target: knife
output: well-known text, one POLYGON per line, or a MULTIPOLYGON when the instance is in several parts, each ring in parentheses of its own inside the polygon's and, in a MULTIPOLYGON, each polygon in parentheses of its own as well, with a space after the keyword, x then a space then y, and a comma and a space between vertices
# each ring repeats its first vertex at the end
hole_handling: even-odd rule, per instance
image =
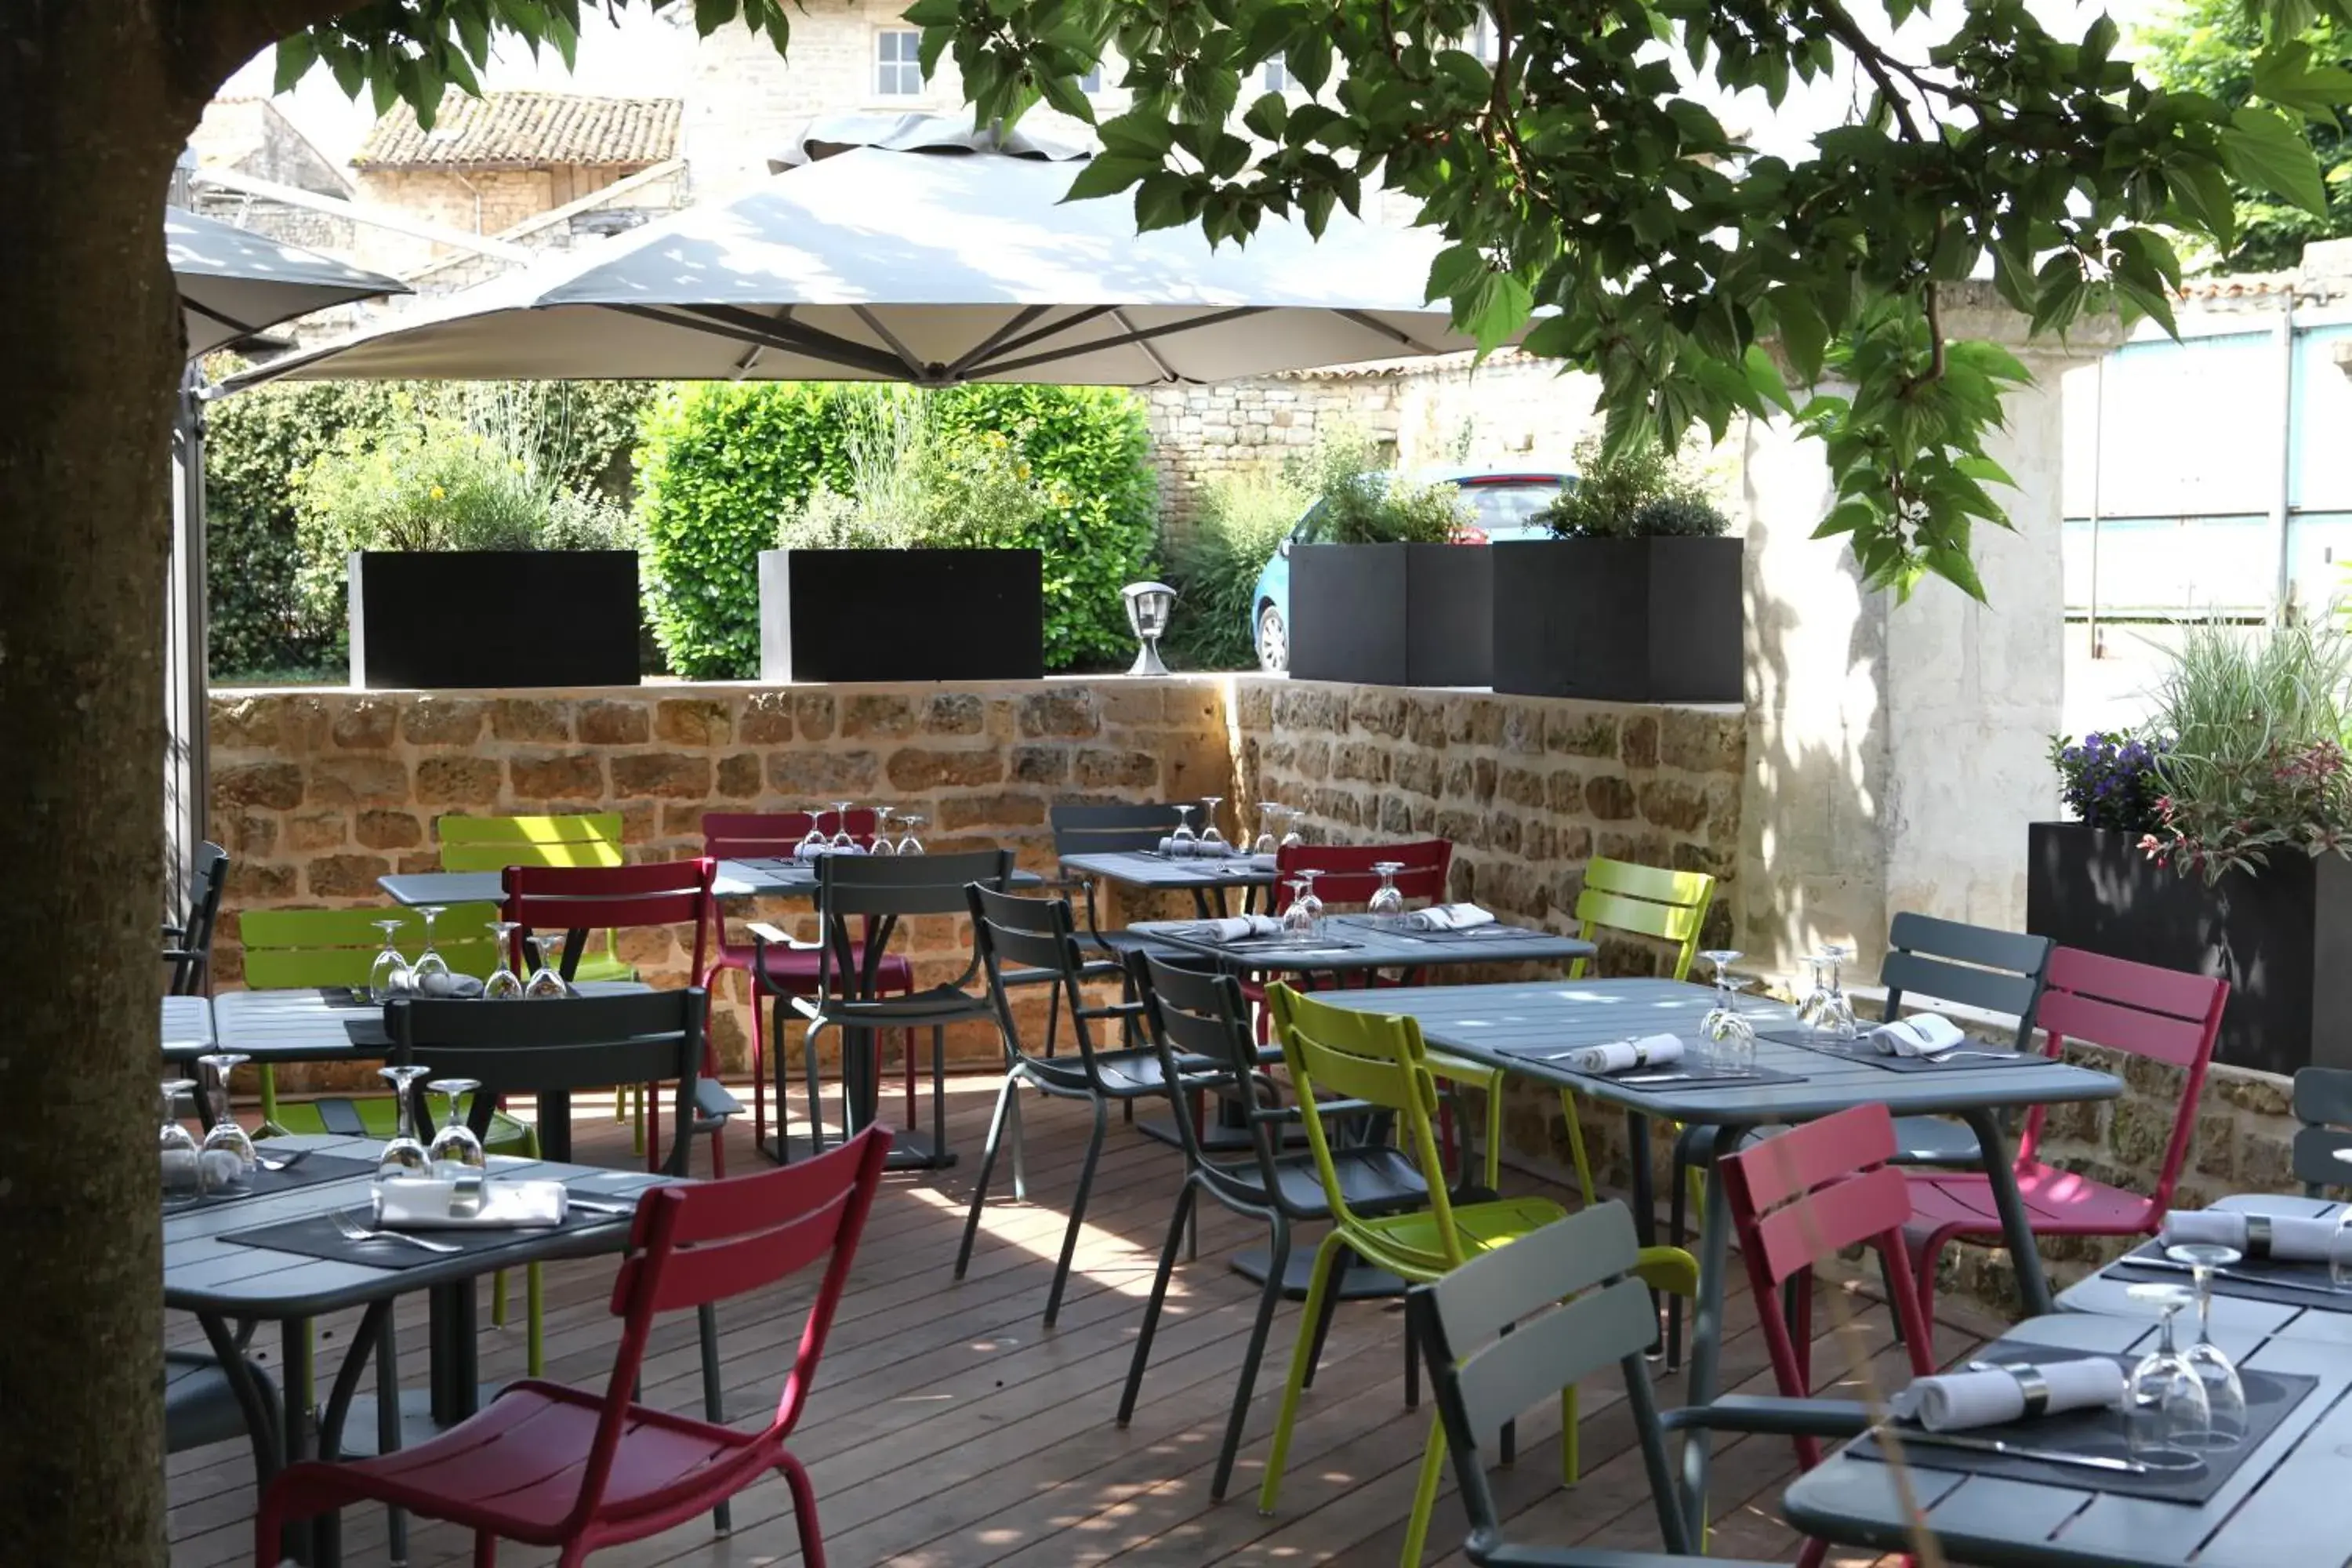
POLYGON ((1891 1436, 1899 1445, 1934 1447, 1992 1454, 2017 1458, 2136 1475, 2149 1473, 2150 1466, 2134 1459, 2030 1447, 2001 1439, 1908 1428, 1891 1429, 1882 1426, 1872 1429, 1868 1436, 1882 1438, 1891 1436))
MULTIPOLYGON (((2210 1273, 2217 1279, 2309 1294, 2326 1299, 2341 1300, 2352 1306, 2352 1293, 2341 1292, 2328 1285, 2224 1267, 2212 1269, 2210 1273)), ((2194 1266, 2166 1258, 2126 1256, 2116 1259, 2114 1266, 2192 1274, 2194 1266)))

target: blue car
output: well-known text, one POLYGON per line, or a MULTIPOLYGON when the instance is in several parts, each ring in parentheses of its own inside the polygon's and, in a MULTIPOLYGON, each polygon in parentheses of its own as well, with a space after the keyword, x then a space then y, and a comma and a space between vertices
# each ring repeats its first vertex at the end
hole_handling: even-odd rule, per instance
MULTIPOLYGON (((1473 520, 1463 539, 1469 543, 1544 537, 1547 530, 1532 519, 1575 479, 1567 468, 1538 464, 1510 467, 1430 468, 1409 476, 1416 483, 1431 486, 1450 483, 1461 488, 1473 520)), ((1274 672, 1286 671, 1289 657, 1289 552, 1295 544, 1318 542, 1319 502, 1302 517, 1261 571, 1253 597, 1249 628, 1261 668, 1274 672)))

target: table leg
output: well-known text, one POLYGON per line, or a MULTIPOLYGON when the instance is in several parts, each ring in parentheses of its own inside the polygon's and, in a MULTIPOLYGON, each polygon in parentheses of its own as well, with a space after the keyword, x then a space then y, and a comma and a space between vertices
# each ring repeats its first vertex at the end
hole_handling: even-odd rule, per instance
POLYGON ((211 1314, 196 1315, 214 1355, 223 1369, 244 1417, 254 1455, 257 1494, 267 1487, 285 1462, 279 1413, 272 1410, 259 1383, 249 1374, 247 1364, 235 1331, 226 1320, 211 1314))
MULTIPOLYGON (((310 1403, 313 1379, 313 1340, 311 1321, 307 1319, 289 1319, 281 1323, 281 1462, 290 1464, 309 1458, 314 1453, 310 1403)), ((305 1521, 288 1524, 284 1546, 299 1563, 317 1563, 313 1521, 305 1521)))
MULTIPOLYGON (((373 1367, 380 1364, 379 1355, 391 1322, 392 1300, 387 1299, 370 1303, 353 1336, 320 1419, 317 1453, 330 1463, 339 1457, 343 1426, 361 1379, 373 1367)), ((318 1568, 337 1568, 341 1561, 340 1513, 331 1510, 312 1521, 314 1562, 318 1568)))
POLYGON ((476 1281, 469 1279, 434 1288, 429 1291, 431 1410, 436 1426, 446 1428, 474 1414, 479 1399, 476 1313, 476 1281))
POLYGON ((2014 1170, 1998 1114, 1989 1108, 1966 1111, 1963 1117, 1976 1136, 1983 1154, 1990 1192, 2000 1220, 2026 1316, 2046 1315, 2055 1310, 2027 1211, 2016 1183, 2014 1170))
MULTIPOLYGON (((1724 1279, 1727 1267, 1730 1227, 1727 1198, 1719 1174, 1719 1161, 1736 1152, 1744 1128, 1726 1126, 1715 1129, 1707 1153, 1706 1194, 1698 1251, 1698 1293, 1694 1304, 1685 1402, 1693 1406, 1709 1405, 1717 1395, 1725 1307, 1724 1279)), ((1709 1435, 1702 1428, 1686 1433, 1682 1457, 1684 1509, 1691 1541, 1704 1541, 1707 1509, 1706 1493, 1710 1448, 1709 1435)))

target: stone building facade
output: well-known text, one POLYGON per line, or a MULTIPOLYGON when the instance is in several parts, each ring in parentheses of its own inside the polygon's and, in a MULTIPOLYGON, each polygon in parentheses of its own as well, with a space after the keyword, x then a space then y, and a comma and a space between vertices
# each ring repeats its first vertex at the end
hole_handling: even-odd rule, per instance
MULTIPOLYGON (((348 177, 267 99, 244 97, 219 99, 207 105, 188 147, 199 169, 243 174, 322 196, 348 200, 353 189, 348 177)), ((354 225, 350 219, 302 206, 198 184, 190 194, 190 205, 198 213, 304 247, 346 253, 354 246, 354 225)))

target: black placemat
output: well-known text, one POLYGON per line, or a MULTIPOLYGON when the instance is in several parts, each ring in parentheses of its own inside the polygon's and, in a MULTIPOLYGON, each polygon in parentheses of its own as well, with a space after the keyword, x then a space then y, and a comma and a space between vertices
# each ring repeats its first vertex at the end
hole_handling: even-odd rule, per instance
MULTIPOLYGON (((2187 1457, 2191 1468, 2134 1473, 1909 1441, 1916 1432, 1897 1426, 1906 1462, 1922 1468, 1953 1470, 2195 1505, 2209 1501, 2317 1384, 2315 1377, 2273 1373, 2241 1368, 2248 1402, 2248 1429, 2243 1438, 2225 1447, 2204 1447, 2187 1457)), ((2032 1447, 2119 1458, 2131 1458, 2121 1409, 2071 1411, 1991 1426, 1973 1427, 1957 1436, 2010 1441, 2032 1447)), ((1991 1358, 2005 1365, 2088 1359, 2084 1352, 2006 1342, 1994 1347, 1991 1358)), ((1849 1446, 1849 1454, 1883 1462, 1885 1457, 1876 1437, 1864 1437, 1849 1446)), ((2110 1355, 2127 1377, 2137 1357, 2110 1355)))
POLYGON ((1199 937, 1180 939, 1226 954, 1244 959, 1258 957, 1305 957, 1323 953, 1360 951, 1365 944, 1355 941, 1318 938, 1307 943, 1293 943, 1276 938, 1249 939, 1238 942, 1220 942, 1199 937))
MULTIPOLYGON (((2211 1286, 2214 1295, 2302 1308, 2352 1311, 2352 1293, 2336 1290, 2326 1263, 2249 1259, 2232 1265, 2216 1274, 2211 1286)), ((2124 1283, 2158 1282, 2189 1285, 2194 1278, 2189 1270, 2168 1265, 2161 1242, 2149 1242, 2109 1264, 2112 1277, 2124 1283)))
POLYGON ((1497 1053, 1574 1074, 1599 1082, 1610 1082, 1639 1091, 1667 1091, 1699 1086, 1758 1086, 1806 1081, 1801 1074, 1761 1067, 1729 1069, 1682 1061, 1647 1064, 1608 1073, 1588 1071, 1575 1065, 1574 1057, 1591 1047, 1563 1047, 1554 1043, 1494 1046, 1497 1053))
MULTIPOLYGON (((353 1241, 342 1236, 329 1215, 321 1214, 221 1235, 219 1240, 299 1254, 331 1261, 358 1263, 371 1267, 403 1269, 449 1259, 454 1254, 432 1250, 400 1240, 353 1241)), ((464 1254, 493 1252, 525 1239, 543 1239, 555 1233, 583 1231, 603 1226, 629 1225, 629 1216, 571 1209, 562 1226, 501 1228, 439 1228, 413 1232, 426 1240, 454 1245, 464 1254)), ((364 1199, 344 1211, 364 1226, 370 1223, 370 1207, 364 1199)))
POLYGON ((1554 933, 1537 929, 1522 928, 1498 922, 1461 930, 1424 930, 1392 924, 1382 925, 1368 917, 1339 917, 1349 923, 1376 931, 1383 937, 1402 942, 1439 944, 1467 943, 1509 940, 1526 941, 1550 938, 1554 933))
POLYGON ((163 1210, 167 1217, 220 1205, 348 1178, 371 1175, 374 1168, 373 1162, 301 1151, 273 1152, 266 1140, 256 1145, 262 1158, 284 1160, 289 1165, 283 1170, 256 1169, 235 1188, 192 1197, 166 1199, 163 1210))
POLYGON ((1968 1054, 1950 1058, 1893 1056, 1880 1051, 1865 1038, 1841 1040, 1799 1027, 1758 1031, 1758 1037, 1891 1071, 1907 1073, 1953 1071, 1968 1068, 1992 1068, 2035 1064, 2049 1065, 2050 1058, 2038 1053, 2000 1052, 1972 1046, 1959 1047, 1968 1054))

